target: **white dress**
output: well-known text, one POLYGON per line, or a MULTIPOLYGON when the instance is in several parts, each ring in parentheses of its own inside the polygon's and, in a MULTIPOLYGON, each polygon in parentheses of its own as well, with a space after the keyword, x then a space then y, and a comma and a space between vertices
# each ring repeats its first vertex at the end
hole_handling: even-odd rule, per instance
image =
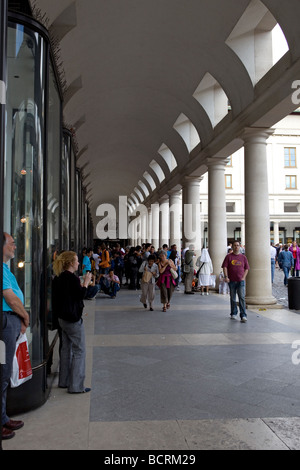
POLYGON ((207 249, 203 249, 201 255, 197 260, 196 262, 196 266, 199 266, 200 271, 198 271, 198 274, 199 286, 209 286, 211 282, 210 281, 210 275, 212 274, 213 270, 213 266, 209 255, 207 249))

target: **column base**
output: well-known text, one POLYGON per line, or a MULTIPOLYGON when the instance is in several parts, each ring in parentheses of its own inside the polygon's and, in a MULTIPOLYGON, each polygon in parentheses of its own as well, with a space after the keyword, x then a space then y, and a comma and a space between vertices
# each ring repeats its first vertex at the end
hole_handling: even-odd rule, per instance
POLYGON ((266 308, 269 306, 270 308, 274 308, 275 307, 273 306, 277 304, 277 300, 276 298, 272 296, 264 297, 257 297, 251 296, 253 297, 247 297, 246 295, 245 299, 247 307, 248 308, 252 308, 250 307, 257 308, 262 307, 266 308))

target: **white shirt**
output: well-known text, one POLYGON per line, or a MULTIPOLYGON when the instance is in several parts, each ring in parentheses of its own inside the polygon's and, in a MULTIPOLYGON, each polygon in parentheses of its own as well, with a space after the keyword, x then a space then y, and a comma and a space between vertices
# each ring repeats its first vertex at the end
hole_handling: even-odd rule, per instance
POLYGON ((270 251, 271 259, 275 259, 276 257, 277 251, 275 247, 271 246, 270 247, 270 251))

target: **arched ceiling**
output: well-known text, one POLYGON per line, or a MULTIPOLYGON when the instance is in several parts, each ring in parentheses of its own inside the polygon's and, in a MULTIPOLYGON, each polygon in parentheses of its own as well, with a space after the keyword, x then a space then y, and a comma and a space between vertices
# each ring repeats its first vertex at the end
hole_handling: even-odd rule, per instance
MULTIPOLYGON (((299 0, 290 0, 283 5, 282 0, 187 0, 32 0, 31 5, 47 17, 51 33, 59 42, 61 59, 68 89, 65 94, 64 121, 74 127, 78 144, 78 168, 84 167, 84 184, 88 184, 91 213, 95 215, 97 206, 102 203, 117 203, 119 195, 130 196, 142 181, 151 195, 151 186, 143 176, 146 171, 151 175, 162 196, 164 190, 176 185, 184 171, 196 172, 203 168, 202 154, 207 157, 230 151, 232 142, 239 129, 237 118, 244 125, 268 125, 277 122, 275 116, 267 122, 262 118, 276 106, 279 121, 281 103, 289 99, 290 80, 298 78, 300 51, 299 29, 300 5, 299 0), (245 65, 235 36, 247 37, 248 29, 255 27, 258 31, 269 32, 277 22, 282 26, 289 43, 290 53, 256 85, 255 74, 261 73, 262 63, 257 70, 251 62, 245 65), (193 96, 206 74, 211 75, 230 102, 231 112, 214 128, 203 106, 193 96), (174 125, 181 114, 192 123, 201 141, 191 154, 174 125), (159 151, 163 144, 171 151, 177 161, 177 167, 171 174, 159 151), (161 166, 166 177, 162 183, 149 165, 154 160, 161 166), (260 112, 266 96, 265 110, 260 112), (280 90, 275 86, 281 79, 280 90)), ((257 43, 254 56, 267 56, 257 43)), ((292 111, 290 100, 284 111, 292 111)))

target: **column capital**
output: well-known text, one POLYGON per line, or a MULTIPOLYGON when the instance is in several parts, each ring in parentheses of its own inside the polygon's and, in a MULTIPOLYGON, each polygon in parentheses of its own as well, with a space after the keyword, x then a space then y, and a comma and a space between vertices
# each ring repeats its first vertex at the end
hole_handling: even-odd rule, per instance
POLYGON ((159 198, 159 204, 168 203, 169 201, 169 195, 167 194, 164 195, 159 198))
POLYGON ((176 196, 178 195, 179 197, 182 190, 181 188, 179 189, 174 189, 168 190, 167 194, 169 195, 167 196, 176 196))
POLYGON ((246 127, 242 133, 240 137, 244 140, 245 143, 253 142, 260 143, 266 143, 266 140, 274 133, 275 129, 271 128, 262 128, 250 127, 246 127))
POLYGON ((187 184, 200 184, 204 177, 202 176, 184 176, 182 180, 183 184, 183 186, 187 184))
POLYGON ((212 167, 216 168, 219 167, 220 169, 225 168, 228 162, 228 157, 227 157, 223 159, 219 159, 208 157, 210 158, 207 158, 205 163, 209 168, 212 167))

